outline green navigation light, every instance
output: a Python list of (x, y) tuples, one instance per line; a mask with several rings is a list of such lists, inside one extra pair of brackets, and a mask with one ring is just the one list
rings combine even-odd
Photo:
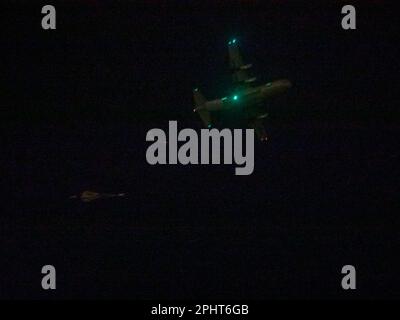
[(233, 98), (233, 100), (238, 100), (238, 96), (236, 95), (234, 95)]

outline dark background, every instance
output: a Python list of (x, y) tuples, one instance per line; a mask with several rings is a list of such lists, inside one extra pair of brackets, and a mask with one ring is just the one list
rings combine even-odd
[[(1, 183), (3, 198), (0, 219), (1, 261), (0, 298), (241, 298), (254, 299), (277, 298), (371, 298), (398, 297), (400, 292), (398, 214), (398, 139), (400, 131), (394, 85), (398, 82), (397, 16), (391, 4), (378, 1), (353, 2), (357, 10), (357, 30), (342, 30), (341, 23), (343, 2), (304, 3), (285, 1), (199, 2), (186, 5), (164, 1), (135, 2), (90, 0), (86, 1), (52, 1), (57, 11), (57, 30), (41, 30), (41, 1), (15, 1), (2, 4), (2, 46), (1, 155)], [(247, 176), (235, 176), (233, 166), (149, 166), (145, 158), (147, 130), (156, 127), (166, 128), (169, 120), (178, 120), (179, 127), (202, 128), (194, 112), (191, 89), (198, 86), (209, 99), (224, 96), (230, 89), (230, 76), (227, 66), (227, 41), (234, 36), (240, 41), (245, 61), (252, 64), (261, 83), (280, 78), (289, 78), (295, 84), (289, 93), (269, 103), (270, 116), (265, 123), (270, 140), (266, 145), (256, 142), (254, 174)], [(103, 192), (126, 192), (129, 197), (84, 203), (67, 198), (87, 189)], [(41, 266), (51, 264), (57, 268), (57, 290), (48, 292), (41, 289)], [(341, 267), (348, 263), (357, 268), (357, 291), (341, 290)]]

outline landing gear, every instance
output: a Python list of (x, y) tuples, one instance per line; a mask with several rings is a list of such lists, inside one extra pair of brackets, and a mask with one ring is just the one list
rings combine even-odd
[(265, 134), (264, 134), (260, 137), (260, 141), (263, 142), (267, 142), (268, 138), (269, 137)]

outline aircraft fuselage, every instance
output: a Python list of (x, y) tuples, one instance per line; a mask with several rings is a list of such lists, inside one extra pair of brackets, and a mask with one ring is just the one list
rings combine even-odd
[[(250, 111), (256, 106), (258, 106), (270, 98), (285, 92), (291, 87), (291, 81), (284, 79), (274, 81), (254, 87), (250, 87), (236, 90), (232, 95), (219, 99), (211, 100), (196, 108), (196, 111), (203, 109), (209, 111), (228, 110), (238, 108), (242, 108), (243, 110)], [(252, 116), (258, 116), (252, 112), (251, 112)]]

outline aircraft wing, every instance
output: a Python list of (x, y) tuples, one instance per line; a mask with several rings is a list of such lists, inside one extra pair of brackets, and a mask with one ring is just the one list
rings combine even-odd
[(253, 65), (249, 64), (244, 64), (239, 48), (237, 39), (234, 39), (228, 42), (229, 64), (232, 73), (233, 83), (238, 86), (243, 86), (250, 85), (256, 78), (250, 76), (248, 70)]

